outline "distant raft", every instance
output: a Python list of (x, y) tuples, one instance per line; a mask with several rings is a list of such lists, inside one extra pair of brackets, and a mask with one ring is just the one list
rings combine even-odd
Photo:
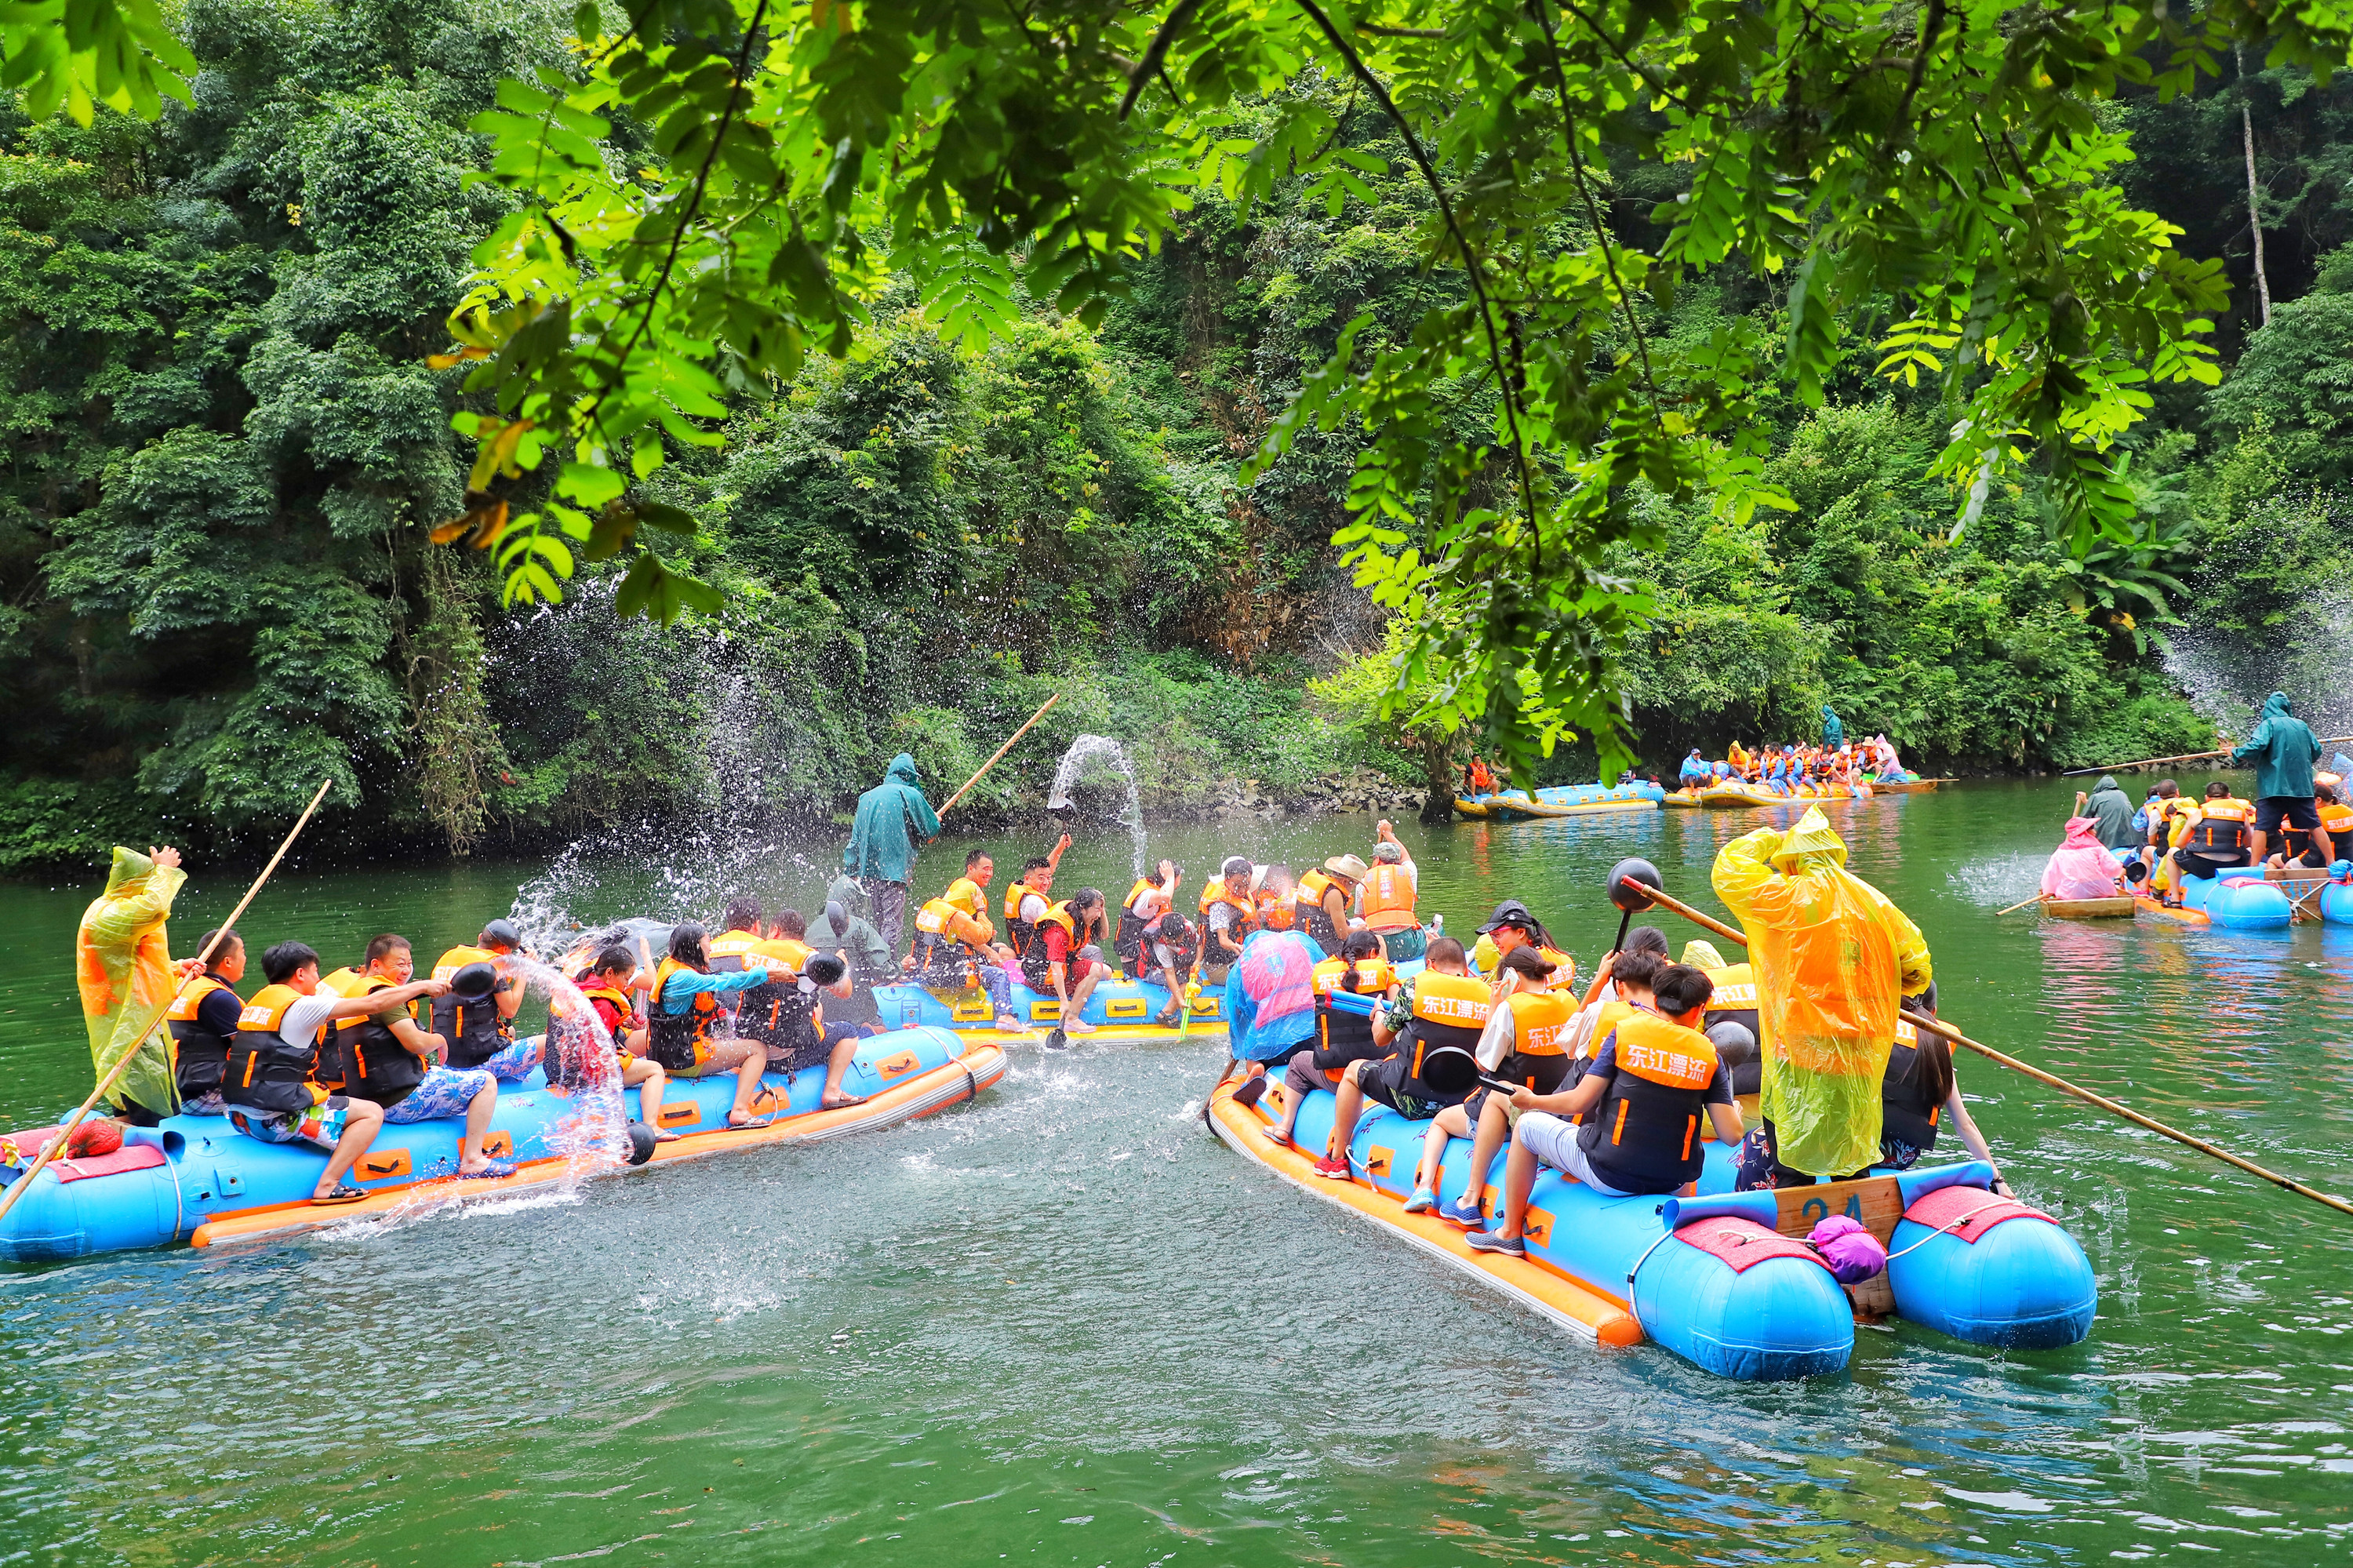
[[(940, 988), (903, 982), (873, 987), (875, 1003), (885, 1024), (943, 1029), (965, 1036), (984, 1035), (1002, 1041), (1037, 1041), (1066, 1023), (1061, 1001), (1050, 991), (1040, 992), (1022, 983), (1011, 986), (1012, 1015), (1022, 1026), (1020, 1032), (998, 1032), (991, 1001), (980, 987)], [(1155, 981), (1122, 979), (1098, 982), (1079, 1015), (1097, 1031), (1087, 1039), (1106, 1044), (1169, 1042), (1182, 1038), (1225, 1039), (1229, 1032), (1223, 987), (1190, 985), (1179, 1021), (1165, 1024), (1156, 1022), (1168, 1007), (1169, 991)]]
[[(0, 1219), (0, 1261), (47, 1262), (189, 1241), (198, 1246), (284, 1235), (391, 1212), (427, 1194), (473, 1199), (531, 1190), (567, 1175), (563, 1129), (577, 1105), (537, 1072), (501, 1091), (485, 1150), (521, 1167), (512, 1178), (460, 1181), (456, 1176), (462, 1118), (385, 1127), (347, 1179), (370, 1195), (361, 1202), (326, 1208), (308, 1204), (326, 1157), (313, 1149), (262, 1143), (237, 1131), (226, 1118), (176, 1116), (152, 1129), (126, 1129), (120, 1150), (92, 1159), (57, 1159), (34, 1178), (35, 1186)], [(819, 1109), (825, 1068), (767, 1076), (758, 1113), (776, 1117), (765, 1128), (729, 1128), (725, 1123), (736, 1087), (733, 1075), (669, 1080), (660, 1121), (679, 1140), (656, 1146), (650, 1163), (659, 1165), (769, 1144), (818, 1141), (892, 1126), (969, 1100), (1001, 1078), (1008, 1064), (1001, 1049), (942, 1030), (920, 1028), (873, 1036), (860, 1044), (842, 1086), (866, 1103), (831, 1110)], [(53, 1128), (14, 1134), (9, 1140), (28, 1160)], [(0, 1164), (0, 1181), (21, 1180), (23, 1167)], [(638, 1090), (623, 1090), (625, 1106), (636, 1111)]]
[(1645, 780), (1630, 780), (1610, 788), (1596, 784), (1547, 787), (1534, 791), (1515, 790), (1456, 797), (1455, 808), (1461, 815), (1476, 820), (1523, 821), (1657, 810), (1665, 797), (1663, 787)]
[[(1599, 1344), (1624, 1348), (1649, 1338), (1709, 1372), (1741, 1381), (1787, 1381), (1841, 1372), (1852, 1353), (1855, 1318), (1894, 1314), (1973, 1344), (2022, 1348), (2063, 1347), (2087, 1336), (2097, 1305), (2092, 1266), (2072, 1237), (2049, 1216), (1991, 1192), (1992, 1169), (1974, 1160), (1782, 1192), (1730, 1193), (1731, 1151), (1711, 1143), (1699, 1198), (1604, 1197), (1549, 1169), (1539, 1173), (1527, 1212), (1525, 1259), (1478, 1253), (1436, 1215), (1404, 1213), (1427, 1126), (1368, 1103), (1349, 1150), (1350, 1181), (1315, 1178), (1308, 1150), (1324, 1146), (1335, 1102), (1323, 1090), (1309, 1095), (1298, 1112), (1295, 1149), (1274, 1144), (1265, 1133), (1287, 1090), (1274, 1084), (1255, 1107), (1236, 1102), (1237, 1079), (1214, 1090), (1208, 1120), (1222, 1142), (1303, 1189), (1377, 1224), (1457, 1269)], [(1888, 1270), (1857, 1287), (1842, 1287), (1800, 1238), (1832, 1213), (1853, 1217), (1889, 1246)], [(1440, 1173), (1440, 1202), (1459, 1199), (1468, 1182), (1469, 1142), (1451, 1139)], [(1480, 1204), (1491, 1220), (1501, 1213), (1501, 1188), (1490, 1181)]]
[(1860, 784), (1809, 784), (1799, 786), (1792, 794), (1782, 794), (1762, 784), (1741, 779), (1724, 779), (1707, 786), (1680, 789), (1664, 797), (1663, 804), (1669, 807), (1725, 809), (1780, 806), (1801, 800), (1860, 800), (1872, 798), (1873, 787)]

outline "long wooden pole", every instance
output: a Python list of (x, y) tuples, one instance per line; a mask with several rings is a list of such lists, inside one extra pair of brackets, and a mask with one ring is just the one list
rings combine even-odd
[[(2211, 1143), (2184, 1132), (1973, 1040), (1942, 1022), (1907, 1012), (1904, 1016), (1917, 1029), (1930, 1032), (2052, 1087), (2282, 1188), (2311, 1199), (2347, 1214), (2353, 1214), (2353, 1203), (2261, 1167)], [(1747, 946), (1746, 935), (1644, 884), (1641, 889), (1651, 900), (1716, 933)]]
[(994, 767), (1019, 738), (1032, 727), (1059, 699), (1060, 694), (1057, 691), (1030, 717), (939, 810), (936, 815), (944, 817), (984, 775)]
[[(2061, 777), (2083, 776), (2183, 761), (2206, 759), (2228, 756), (2228, 748), (2196, 753), (2149, 758), (2128, 762), (2065, 771)], [(2353, 736), (2333, 737), (2316, 737), (2316, 744), (2321, 746), (2338, 745), (2353, 743)]]
[(18, 1179), (0, 1197), (0, 1217), (4, 1217), (40, 1171), (64, 1150), (74, 1130), (125, 1072), (148, 1033), (179, 997), (204, 972), (216, 948), (270, 875), (334, 782), (331, 778), (323, 781), (280, 846), (197, 959), (196, 966), (133, 1036), (133, 1043)]
[(2039, 891), (2037, 894), (1996, 912), (1998, 916), (2010, 913), (2040, 901), (2042, 895)]

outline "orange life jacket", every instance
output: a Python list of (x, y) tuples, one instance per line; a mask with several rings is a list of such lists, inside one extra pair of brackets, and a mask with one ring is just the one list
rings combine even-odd
[(1415, 881), (1402, 863), (1376, 862), (1369, 870), (1363, 886), (1363, 915), (1367, 929), (1383, 934), (1417, 927), (1419, 923), (1415, 913)]

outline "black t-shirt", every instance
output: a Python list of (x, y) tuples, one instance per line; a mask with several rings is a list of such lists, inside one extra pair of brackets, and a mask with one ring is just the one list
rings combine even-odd
[(243, 1005), (236, 992), (226, 986), (207, 991), (195, 1010), (195, 1021), (208, 1031), (217, 1032), (226, 1038), (233, 1039)]

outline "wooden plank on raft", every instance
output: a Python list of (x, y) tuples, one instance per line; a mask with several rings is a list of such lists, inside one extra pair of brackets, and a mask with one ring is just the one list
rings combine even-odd
[(2137, 900), (2131, 894), (2110, 897), (2082, 899), (2043, 898), (2041, 902), (2044, 914), (2060, 918), (2135, 918)]
[[(1899, 1182), (1893, 1177), (1870, 1177), (1851, 1181), (1822, 1182), (1810, 1186), (1776, 1189), (1778, 1233), (1803, 1240), (1816, 1224), (1834, 1214), (1856, 1220), (1884, 1245), (1891, 1246), (1895, 1226), (1905, 1211)], [(1856, 1312), (1874, 1319), (1893, 1314), (1895, 1305), (1887, 1274), (1883, 1271), (1868, 1281), (1844, 1287)]]

